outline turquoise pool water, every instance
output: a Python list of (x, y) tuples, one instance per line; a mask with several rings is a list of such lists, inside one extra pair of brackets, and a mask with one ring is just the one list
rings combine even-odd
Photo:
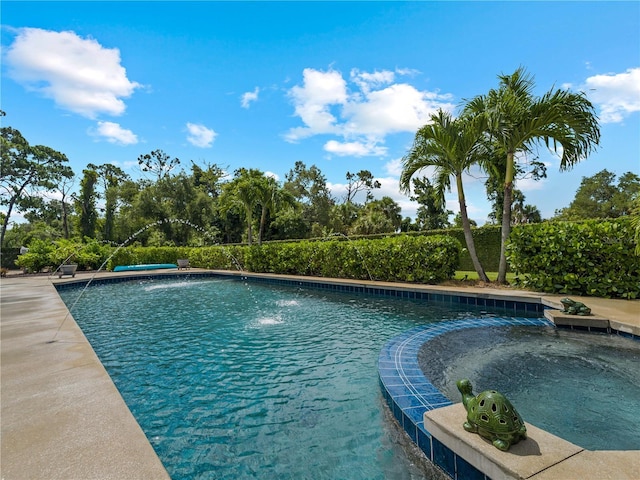
[[(377, 363), (380, 350), (387, 340), (410, 328), (430, 322), (492, 314), (477, 307), (429, 304), (425, 302), (251, 284), (226, 279), (190, 280), (173, 279), (94, 285), (83, 292), (72, 312), (173, 479), (392, 479), (425, 478), (423, 467), (408, 453), (388, 419), (378, 382)], [(77, 301), (79, 288), (59, 291), (68, 306)]]

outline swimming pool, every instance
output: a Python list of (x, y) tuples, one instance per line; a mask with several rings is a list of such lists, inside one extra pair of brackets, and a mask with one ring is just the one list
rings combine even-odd
[[(425, 477), (421, 466), (404, 449), (388, 421), (378, 382), (377, 358), (383, 344), (402, 331), (431, 322), (494, 315), (484, 308), (465, 305), (440, 305), (423, 301), (261, 285), (223, 279), (190, 279), (186, 278), (139, 280), (124, 283), (96, 284), (84, 291), (72, 312), (173, 479), (217, 478), (293, 478), (404, 479)], [(75, 303), (81, 289), (61, 289), (60, 294), (68, 305)]]

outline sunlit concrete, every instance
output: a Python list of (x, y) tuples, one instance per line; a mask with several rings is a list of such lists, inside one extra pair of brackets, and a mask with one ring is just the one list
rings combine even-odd
[(18, 480), (165, 479), (170, 477), (88, 342), (47, 277), (37, 276), (11, 276), (0, 281), (1, 420), (0, 475), (3, 480)]

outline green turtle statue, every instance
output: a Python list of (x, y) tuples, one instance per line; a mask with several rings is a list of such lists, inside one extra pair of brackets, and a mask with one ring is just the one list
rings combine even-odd
[(457, 381), (457, 386), (462, 395), (462, 401), (467, 413), (467, 420), (463, 425), (465, 430), (472, 433), (477, 433), (481, 436), (490, 440), (496, 448), (506, 452), (514, 444), (527, 438), (526, 427), (522, 418), (507, 398), (499, 392), (492, 390), (483, 391), (475, 397), (472, 392), (472, 384), (467, 378)]
[(591, 315), (591, 309), (581, 302), (578, 302), (568, 298), (564, 298), (560, 301), (563, 306), (563, 313), (566, 313), (572, 315), (588, 316)]

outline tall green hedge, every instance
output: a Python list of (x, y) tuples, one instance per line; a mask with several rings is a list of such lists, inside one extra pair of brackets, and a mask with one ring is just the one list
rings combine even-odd
[(418, 237), (404, 235), (377, 239), (341, 241), (337, 239), (321, 241), (282, 242), (248, 246), (174, 247), (122, 247), (109, 261), (109, 270), (118, 265), (157, 263), (175, 263), (178, 258), (188, 258), (192, 266), (212, 269), (243, 270), (258, 273), (268, 273), (346, 278), (367, 280), (436, 283), (453, 277), (458, 266), (461, 247), (458, 241), (453, 238), (445, 236)]
[(605, 220), (596, 220), (581, 222), (559, 222), (535, 224), (513, 228), (507, 247), (507, 257), (512, 269), (517, 275), (517, 286), (543, 292), (613, 298), (640, 299), (640, 257), (635, 254), (635, 244), (630, 219)]
[[(480, 227), (472, 228), (472, 232), (478, 256), (485, 270), (491, 272), (498, 272), (500, 250), (501, 234), (501, 230), (500, 226), (490, 225)], [(474, 267), (467, 249), (463, 229), (461, 228), (450, 228), (450, 229), (410, 232), (399, 234), (390, 234), (354, 235), (346, 237), (340, 235), (332, 237), (332, 239), (348, 241), (361, 240), (371, 240), (401, 236), (413, 236), (415, 237), (441, 235), (453, 237), (461, 244), (463, 248), (461, 252), (459, 270), (473, 271)], [(324, 238), (317, 238), (311, 240), (320, 241), (324, 241), (328, 239)], [(288, 243), (286, 240), (276, 242)]]
[[(471, 229), (477, 254), (480, 262), (487, 272), (498, 272), (501, 241), (501, 227), (490, 225)], [(445, 235), (453, 237), (460, 242), (463, 248), (460, 258), (460, 263), (459, 270), (468, 271), (474, 271), (475, 269), (470, 256), (466, 247), (466, 242), (464, 236), (464, 232), (462, 228), (452, 228), (450, 229), (429, 231), (425, 232), (420, 232), (421, 235)]]
[(418, 237), (404, 235), (393, 237), (344, 241), (337, 240), (287, 243), (273, 243), (249, 247), (246, 257), (247, 270), (254, 272), (306, 275), (339, 278), (347, 278), (367, 280), (436, 283), (453, 277), (458, 266), (461, 247), (458, 241), (453, 238), (445, 236)]

